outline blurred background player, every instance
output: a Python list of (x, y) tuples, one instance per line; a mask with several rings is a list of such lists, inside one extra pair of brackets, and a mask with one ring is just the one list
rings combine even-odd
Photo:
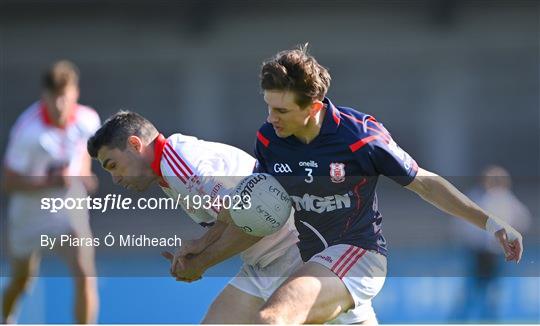
[(522, 254), (522, 238), (517, 231), (501, 220), (487, 214), (442, 177), (421, 168), (392, 138), (389, 132), (373, 117), (350, 108), (335, 106), (326, 96), (331, 78), (326, 68), (320, 65), (313, 56), (307, 54), (307, 45), (298, 49), (282, 51), (263, 64), (260, 77), (268, 112), (267, 122), (257, 131), (256, 155), (259, 171), (275, 175), (294, 201), (296, 227), (299, 233), (299, 249), (305, 264), (276, 290), (261, 309), (257, 323), (288, 324), (325, 322), (337, 318), (338, 323), (378, 323), (370, 301), (382, 288), (386, 274), (386, 241), (382, 233), (382, 219), (375, 190), (379, 176), (384, 175), (417, 194), (426, 201), (448, 213), (462, 218), (496, 236), (503, 247), (507, 260), (519, 262)]
[[(500, 248), (495, 238), (477, 228), (472, 228), (461, 220), (453, 219), (455, 235), (461, 245), (465, 246), (470, 255), (471, 273), (465, 276), (467, 281), (464, 288), (465, 299), (459, 301), (459, 308), (452, 320), (466, 320), (480, 322), (493, 322), (497, 320), (498, 303), (500, 299), (497, 283), (501, 268), (498, 256)], [(490, 165), (483, 169), (478, 186), (471, 191), (469, 197), (487, 212), (499, 216), (523, 234), (527, 231), (531, 222), (531, 216), (529, 210), (516, 196), (512, 190), (512, 178), (506, 169), (497, 165)]]
[[(56, 238), (65, 233), (76, 237), (91, 237), (88, 212), (84, 209), (64, 210), (54, 213), (40, 209), (41, 198), (49, 197), (62, 198), (83, 198), (87, 196), (87, 192), (95, 190), (97, 183), (91, 171), (91, 160), (86, 151), (86, 141), (100, 125), (99, 115), (91, 108), (78, 104), (79, 92), (79, 75), (77, 67), (69, 61), (60, 61), (53, 64), (43, 75), (41, 100), (34, 103), (22, 113), (11, 130), (4, 162), (3, 188), (10, 196), (8, 215), (8, 224), (9, 252), (11, 259), (11, 278), (3, 296), (2, 322), (14, 322), (13, 316), (15, 304), (29, 283), (29, 279), (37, 274), (39, 264), (40, 236), (45, 235)], [(67, 262), (74, 278), (75, 290), (75, 322), (80, 323), (95, 323), (98, 307), (94, 260), (94, 251), (92, 247), (58, 247), (54, 250)]]
[[(171, 261), (171, 273), (179, 280), (191, 282), (200, 278), (206, 269), (241, 252), (244, 263), (238, 273), (212, 303), (203, 321), (212, 324), (237, 323), (253, 323), (258, 310), (275, 289), (302, 263), (296, 246), (297, 234), (291, 219), (278, 232), (263, 238), (250, 236), (238, 228), (223, 221), (229, 221), (228, 209), (223, 208), (218, 204), (244, 176), (251, 174), (255, 165), (255, 159), (240, 149), (224, 144), (204, 141), (194, 137), (177, 133), (165, 138), (152, 123), (137, 113), (126, 111), (121, 111), (109, 118), (88, 142), (88, 152), (101, 163), (102, 167), (110, 173), (114, 182), (131, 190), (144, 191), (154, 184), (158, 184), (166, 194), (176, 201), (180, 195), (182, 207), (193, 221), (209, 229), (200, 239), (182, 242), (182, 246), (175, 255), (164, 251), (163, 256)], [(197, 208), (195, 203), (206, 197), (210, 199), (211, 205)], [(191, 207), (186, 204), (185, 198), (192, 198)]]

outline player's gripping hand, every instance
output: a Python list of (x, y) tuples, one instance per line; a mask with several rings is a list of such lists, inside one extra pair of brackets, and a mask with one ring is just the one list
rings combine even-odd
[(506, 261), (515, 261), (518, 263), (521, 259), (523, 251), (523, 247), (522, 238), (521, 234), (511, 226), (503, 221), (497, 218), (489, 217), (486, 223), (486, 231), (493, 234), (497, 239), (501, 245), (504, 251)]
[[(177, 274), (177, 271), (172, 270), (172, 268), (170, 268), (169, 273), (170, 271), (171, 276), (175, 278), (177, 281), (181, 281), (190, 283), (194, 281), (196, 281), (202, 278), (202, 274), (204, 271), (201, 272), (200, 275), (196, 275), (191, 277), (186, 277), (183, 275)], [(160, 253), (162, 254), (161, 255), (171, 263), (171, 267), (174, 259), (174, 256), (171, 252), (165, 251)]]
[(184, 264), (186, 260), (202, 252), (205, 248), (201, 241), (195, 240), (184, 240), (181, 247), (175, 252), (172, 262), (171, 267), (171, 272), (174, 273), (178, 269), (182, 269)]
[[(171, 264), (170, 271), (171, 276), (175, 277), (177, 281), (185, 281), (189, 282), (197, 280), (201, 278), (204, 271), (203, 269), (197, 267), (197, 265), (193, 258), (205, 249), (204, 242), (197, 240), (184, 240), (181, 247), (177, 250), (170, 260)], [(165, 258), (169, 259), (169, 253), (166, 254), (162, 253)]]
[(182, 242), (182, 246), (175, 252), (171, 267), (171, 273), (176, 277), (177, 281), (181, 281), (192, 282), (201, 279), (204, 272), (204, 269), (199, 266), (195, 257), (205, 249), (204, 243), (199, 240), (186, 240)]
[(185, 257), (183, 257), (181, 265), (177, 265), (174, 271), (175, 276), (177, 281), (192, 282), (201, 279), (203, 274), (204, 274), (205, 270), (199, 263), (197, 256), (192, 255)]

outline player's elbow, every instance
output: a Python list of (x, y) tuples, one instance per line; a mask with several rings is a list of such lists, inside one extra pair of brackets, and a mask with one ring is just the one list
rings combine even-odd
[(436, 183), (440, 177), (436, 174), (421, 168), (419, 168), (416, 176), (410, 184), (406, 186), (406, 188), (416, 193), (423, 198), (429, 197), (432, 192), (433, 187), (434, 183)]

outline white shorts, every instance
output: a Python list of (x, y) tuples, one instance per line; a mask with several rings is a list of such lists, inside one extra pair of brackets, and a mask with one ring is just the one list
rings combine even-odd
[[(42, 214), (18, 214), (14, 216), (10, 216), (8, 224), (8, 242), (10, 255), (14, 258), (25, 258), (29, 256), (34, 252), (40, 251), (44, 249), (41, 245), (41, 236), (45, 235), (56, 238), (63, 234), (73, 234), (79, 237), (91, 237), (92, 233), (90, 228), (89, 221), (88, 212), (84, 210), (78, 211), (74, 210), (68, 214), (62, 213), (57, 214), (40, 212)], [(93, 247), (84, 247), (86, 251), (93, 252)]]
[(229, 283), (231, 285), (246, 293), (260, 298), (266, 301), (279, 286), (303, 264), (297, 245), (292, 245), (280, 256), (265, 267), (261, 267), (257, 264), (253, 265), (244, 264), (238, 273)]
[(329, 247), (312, 257), (308, 262), (315, 262), (328, 268), (341, 279), (353, 298), (355, 306), (346, 312), (342, 313), (334, 320), (328, 323), (346, 324), (359, 323), (376, 316), (371, 304), (371, 300), (382, 288), (385, 281), (387, 269), (387, 262), (386, 257), (374, 251), (371, 251), (351, 245), (341, 244)]

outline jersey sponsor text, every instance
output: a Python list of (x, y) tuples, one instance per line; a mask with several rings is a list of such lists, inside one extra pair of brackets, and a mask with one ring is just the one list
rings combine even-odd
[(351, 200), (348, 194), (340, 195), (338, 194), (329, 196), (321, 197), (308, 194), (305, 194), (301, 197), (292, 195), (290, 196), (294, 203), (294, 206), (297, 211), (303, 210), (308, 211), (319, 213), (330, 212), (338, 209), (349, 208), (351, 207)]

